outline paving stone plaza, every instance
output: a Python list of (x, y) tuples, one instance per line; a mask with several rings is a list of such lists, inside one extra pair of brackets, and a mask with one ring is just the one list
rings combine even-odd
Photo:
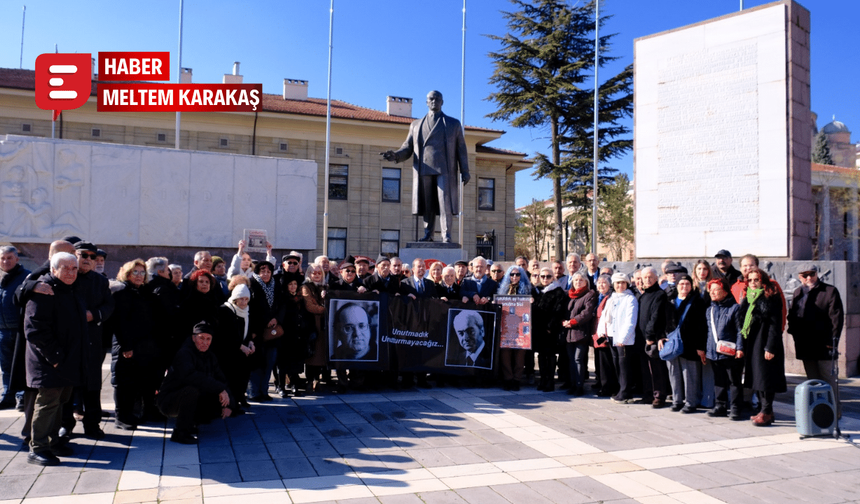
[[(573, 399), (561, 392), (545, 393), (526, 387), (515, 393), (493, 388), (439, 388), (401, 392), (322, 394), (255, 405), (247, 415), (201, 426), (198, 447), (169, 442), (171, 422), (163, 426), (143, 426), (133, 433), (115, 429), (110, 418), (104, 421), (107, 438), (97, 442), (84, 438), (79, 422), (71, 444), (76, 454), (49, 468), (26, 464), (27, 451), (20, 451), (22, 415), (14, 410), (0, 412), (0, 504), (217, 503), (252, 502), (256, 504), (328, 502), (365, 503), (620, 503), (828, 503), (860, 501), (860, 450), (849, 442), (825, 438), (800, 439), (794, 423), (793, 388), (802, 378), (790, 375), (790, 391), (776, 396), (776, 424), (764, 428), (698, 413), (684, 414), (640, 404), (618, 405), (592, 395)], [(860, 435), (860, 378), (844, 380), (842, 434)], [(103, 405), (110, 410), (112, 389), (107, 381), (103, 390)]]

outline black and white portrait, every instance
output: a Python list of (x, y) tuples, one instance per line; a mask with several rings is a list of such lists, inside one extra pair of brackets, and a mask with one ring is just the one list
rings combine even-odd
[(333, 299), (330, 305), (328, 326), (329, 330), (330, 361), (351, 361), (374, 362), (379, 361), (379, 301), (360, 301), (340, 299)]
[(495, 327), (495, 313), (471, 310), (450, 309), (449, 314), (445, 365), (456, 367), (471, 367), (483, 369), (492, 369)]

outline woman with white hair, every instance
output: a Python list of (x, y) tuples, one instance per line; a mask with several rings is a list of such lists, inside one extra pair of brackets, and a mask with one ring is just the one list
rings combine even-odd
[(575, 272), (571, 277), (571, 287), (568, 293), (569, 298), (568, 307), (568, 320), (562, 321), (562, 326), (567, 330), (565, 334), (566, 347), (569, 364), (569, 370), (571, 387), (568, 391), (568, 395), (580, 396), (584, 394), (584, 383), (587, 378), (588, 349), (592, 341), (592, 321), (595, 315), (597, 304), (597, 293), (589, 288), (589, 282), (581, 272)]
[(638, 302), (636, 297), (630, 289), (630, 281), (624, 273), (619, 272), (612, 275), (611, 279), (614, 292), (605, 306), (596, 331), (598, 335), (607, 337), (612, 351), (614, 368), (618, 374), (619, 391), (611, 398), (614, 403), (630, 403), (634, 402), (633, 391), (633, 378), (638, 361), (638, 356), (635, 351), (635, 331), (638, 318)]
[[(248, 405), (245, 395), (250, 375), (249, 358), (255, 351), (255, 347), (250, 329), (249, 304), (251, 294), (249, 288), (243, 284), (238, 284), (232, 291), (228, 300), (218, 308), (216, 332), (211, 348), (218, 360), (220, 366), (227, 379), (227, 386), (234, 403)], [(232, 416), (244, 414), (243, 410), (238, 407), (232, 411)]]

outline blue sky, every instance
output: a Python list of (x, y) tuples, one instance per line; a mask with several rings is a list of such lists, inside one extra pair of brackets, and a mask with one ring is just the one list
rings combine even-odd
[[(384, 111), (387, 94), (415, 98), (413, 116), (425, 113), (424, 97), (431, 88), (444, 92), (446, 113), (459, 118), (462, 26), (462, 0), (436, 0), (432, 3), (409, 0), (335, 0), (332, 98)], [(182, 66), (193, 68), (194, 82), (220, 82), (223, 74), (231, 72), (233, 61), (240, 61), (245, 83), (262, 83), (265, 93), (281, 93), (283, 78), (308, 79), (310, 96), (325, 98), (326, 92), (329, 15), (329, 0), (266, 0), (241, 2), (185, 0)], [(60, 52), (139, 51), (171, 51), (171, 77), (176, 78), (179, 0), (143, 1), (28, 1), (23, 46), (23, 67), (33, 69), (36, 56), (58, 47)], [(860, 67), (857, 63), (856, 23), (860, 16), (860, 0), (804, 0), (799, 3), (810, 10), (812, 19), (812, 109), (819, 115), (819, 128), (835, 117), (855, 132), (860, 128), (860, 109), (856, 106), (860, 90)], [(503, 122), (493, 122), (485, 117), (495, 106), (484, 99), (495, 90), (487, 82), (494, 68), (486, 53), (499, 47), (483, 34), (503, 35), (507, 29), (500, 12), (513, 6), (504, 0), (467, 0), (465, 123), (508, 131), (493, 146), (528, 153), (549, 152), (548, 129), (515, 129)], [(740, 0), (603, 0), (600, 15), (611, 15), (602, 32), (616, 34), (610, 52), (619, 59), (600, 73), (602, 77), (613, 75), (633, 61), (633, 39), (739, 11)], [(4, 1), (0, 5), (0, 67), (18, 68), (21, 48), (22, 3)], [(552, 192), (549, 180), (534, 180), (529, 169), (517, 175), (516, 206), (524, 205), (534, 198), (548, 198)], [(633, 154), (611, 162), (611, 166), (633, 176)], [(745, 9), (767, 3), (761, 0), (744, 0)]]

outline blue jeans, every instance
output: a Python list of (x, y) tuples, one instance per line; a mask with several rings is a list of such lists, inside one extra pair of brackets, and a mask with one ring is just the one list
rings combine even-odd
[(13, 357), (18, 329), (0, 329), (0, 373), (2, 380), (3, 391), (0, 397), (0, 402), (9, 402), (15, 399), (14, 391), (9, 391), (13, 361)]
[[(263, 366), (252, 370), (250, 374), (248, 393), (249, 397), (255, 398), (268, 395), (269, 382), (277, 357), (277, 347), (264, 348), (257, 350), (264, 352)], [(235, 400), (240, 400), (240, 398), (235, 398)]]

